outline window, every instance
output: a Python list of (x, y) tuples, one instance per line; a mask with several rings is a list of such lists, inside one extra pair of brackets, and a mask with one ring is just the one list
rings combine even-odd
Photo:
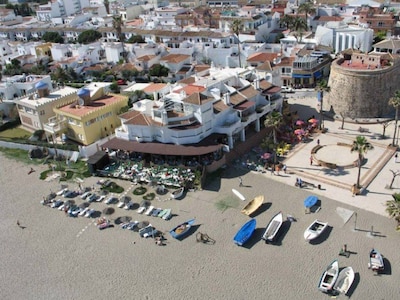
[(385, 23), (381, 21), (378, 22), (378, 27), (382, 27), (385, 26)]

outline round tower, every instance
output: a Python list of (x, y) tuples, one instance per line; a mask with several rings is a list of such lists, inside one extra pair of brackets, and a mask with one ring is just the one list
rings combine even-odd
[(372, 118), (385, 117), (393, 111), (393, 107), (388, 104), (389, 99), (394, 95), (395, 91), (399, 88), (398, 81), (400, 77), (400, 65), (399, 60), (388, 57), (370, 54), (355, 53), (351, 57), (343, 58), (339, 58), (332, 62), (329, 80), (330, 92), (325, 95), (323, 106), (323, 110), (327, 111), (331, 110), (337, 115), (342, 115), (348, 118)]

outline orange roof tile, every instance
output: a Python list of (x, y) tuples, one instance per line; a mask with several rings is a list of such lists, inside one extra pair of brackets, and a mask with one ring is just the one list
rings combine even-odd
[(170, 54), (161, 58), (161, 61), (165, 61), (171, 63), (176, 63), (181, 62), (189, 58), (190, 56), (191, 55), (179, 54)]
[(188, 85), (184, 87), (173, 92), (178, 93), (179, 93), (183, 90), (188, 95), (192, 95), (194, 93), (200, 93), (206, 89), (204, 86)]
[(168, 85), (164, 83), (151, 83), (151, 84), (144, 88), (143, 91), (146, 93), (150, 93), (161, 90), (162, 89), (166, 86)]
[(278, 53), (273, 53), (257, 52), (259, 53), (255, 53), (249, 56), (247, 60), (249, 62), (259, 62), (272, 61), (273, 59), (278, 57)]

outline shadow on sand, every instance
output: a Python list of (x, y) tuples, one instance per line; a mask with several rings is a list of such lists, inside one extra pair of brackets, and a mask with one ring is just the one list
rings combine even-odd
[(253, 218), (261, 214), (269, 209), (272, 205), (272, 203), (270, 202), (266, 202), (262, 204), (254, 213), (250, 214), (250, 217)]
[(260, 241), (265, 229), (263, 228), (256, 228), (249, 240), (242, 246), (243, 248), (250, 249), (257, 243)]
[(312, 245), (318, 245), (326, 241), (329, 237), (332, 231), (333, 227), (332, 227), (328, 225), (327, 227), (322, 234), (315, 239), (310, 241), (309, 243)]
[(268, 244), (276, 246), (281, 246), (283, 240), (287, 234), (291, 226), (292, 225), (290, 221), (287, 220), (283, 222), (281, 227), (274, 241), (270, 242), (266, 242), (266, 244)]

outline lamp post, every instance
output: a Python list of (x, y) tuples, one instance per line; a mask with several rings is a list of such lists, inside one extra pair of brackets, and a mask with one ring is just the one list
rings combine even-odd
[(317, 99), (320, 105), (320, 109), (319, 114), (320, 112), (319, 121), (319, 129), (321, 130), (323, 127), (323, 92), (322, 90), (318, 90), (317, 93)]

